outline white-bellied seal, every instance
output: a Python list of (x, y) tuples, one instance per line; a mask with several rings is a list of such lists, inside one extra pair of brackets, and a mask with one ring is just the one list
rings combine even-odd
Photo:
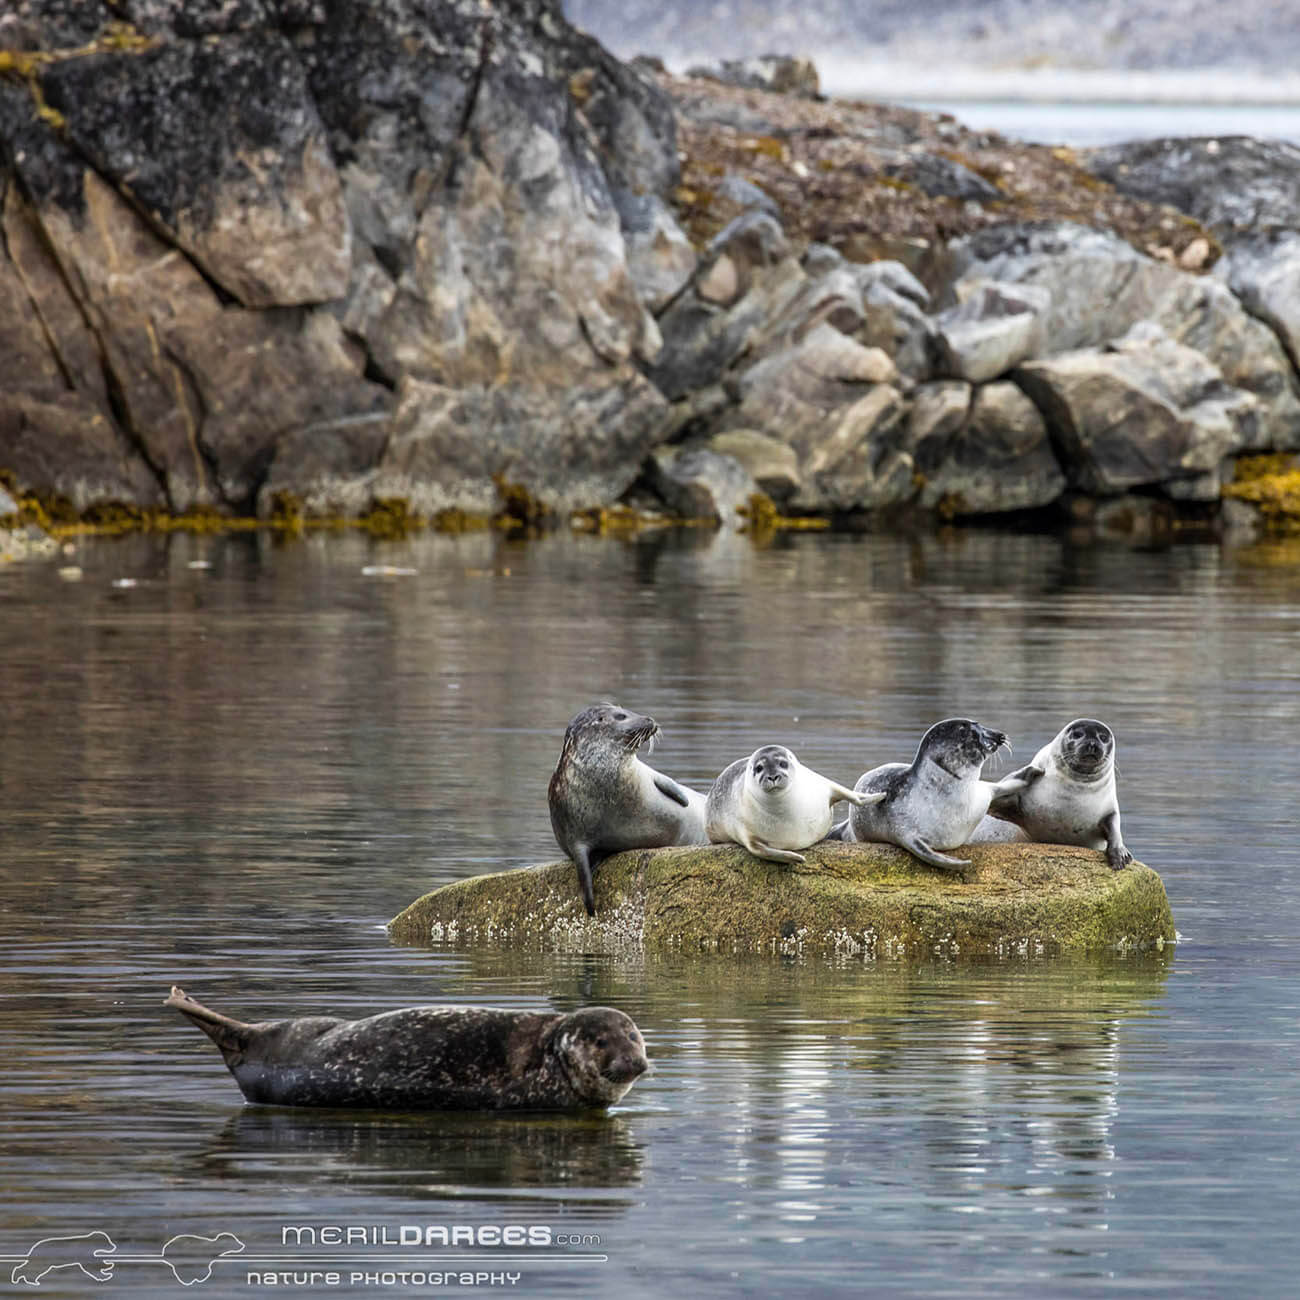
[(1084, 846), (1104, 851), (1111, 869), (1120, 870), (1134, 859), (1122, 840), (1115, 774), (1115, 742), (1113, 732), (1104, 722), (1083, 718), (1072, 720), (1024, 766), (996, 784), (989, 814), (1021, 827), (1033, 841)]
[(575, 863), (586, 913), (595, 915), (593, 872), (602, 860), (622, 850), (677, 845), (700, 845), (709, 843), (705, 828), (705, 797), (641, 762), (635, 753), (643, 744), (652, 746), (660, 730), (655, 720), (607, 702), (584, 709), (568, 723), (559, 759), (549, 783), (548, 798), (551, 820), (558, 844)]
[(557, 1110), (601, 1108), (616, 1103), (649, 1067), (640, 1031), (625, 1013), (608, 1007), (591, 1007), (565, 1014), (538, 1014), (479, 1007), (425, 1006), (405, 1008), (354, 1021), (316, 1016), (246, 1024), (216, 1013), (174, 986), (165, 1002), (189, 1018), (214, 1041), (247, 1100), (272, 1105), (354, 1107), (400, 1110)]
[(859, 794), (882, 793), (883, 799), (855, 809), (844, 826), (835, 828), (843, 840), (896, 843), (930, 866), (951, 870), (969, 865), (969, 861), (951, 857), (940, 851), (966, 844), (986, 813), (995, 787), (979, 777), (985, 760), (1008, 742), (1005, 734), (968, 719), (948, 719), (932, 725), (921, 740), (912, 764), (887, 763), (862, 774), (854, 788)]
[(780, 745), (767, 745), (728, 765), (714, 782), (706, 802), (707, 831), (710, 842), (737, 842), (757, 857), (782, 863), (804, 863), (804, 857), (798, 852), (824, 838), (831, 826), (831, 807), (842, 799), (858, 806), (875, 801), (870, 795), (860, 795), (802, 765), (792, 751)]

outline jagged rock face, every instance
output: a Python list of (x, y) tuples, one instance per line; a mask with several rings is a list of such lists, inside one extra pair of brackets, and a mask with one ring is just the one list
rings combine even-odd
[(1202, 220), (1225, 242), (1272, 229), (1300, 229), (1300, 147), (1288, 142), (1260, 140), (1248, 137), (1179, 137), (1134, 141), (1080, 152), (1080, 163), (1123, 193), (1173, 206)]
[(1171, 339), (1158, 327), (1146, 322), (1106, 349), (1085, 349), (1027, 363), (1016, 372), (1016, 379), (1044, 413), (1075, 487), (1100, 496), (1113, 495), (1137, 486), (1162, 485), (1174, 495), (1212, 499), (1218, 496), (1220, 466), (1227, 455), (1251, 443), (1259, 403), (1253, 395), (1226, 383), (1221, 373), (1198, 352)]
[(1041, 315), (1043, 344), (1040, 357), (1088, 347), (1104, 347), (1140, 321), (1152, 321), (1164, 329), (1172, 339), (1196, 351), (1220, 371), (1224, 381), (1258, 398), (1258, 416), (1249, 449), (1284, 449), (1300, 446), (1300, 392), (1290, 360), (1272, 329), (1249, 314), (1233, 294), (1214, 277), (1196, 276), (1141, 254), (1115, 236), (1067, 223), (1028, 224), (991, 228), (954, 244), (954, 250), (961, 272), (956, 286), (990, 279), (1040, 288), (1048, 294), (1048, 305)]
[[(637, 227), (649, 242), (636, 280), (629, 272), (618, 200), (666, 192), (677, 173), (672, 110), (662, 92), (569, 26), (549, 0), (355, 0), (186, 0), (21, 0), (0, 36), (35, 57), (32, 82), (0, 81), (0, 172), (7, 240), (0, 262), (0, 295), (11, 305), (12, 381), (0, 396), (0, 461), (25, 487), (71, 499), (247, 509), (282, 492), (362, 510), (373, 492), (402, 485), (428, 507), (493, 508), (498, 474), (555, 507), (607, 502), (624, 490), (666, 428), (666, 404), (637, 368), (659, 350), (659, 331), (645, 307), (690, 273), (679, 240), (659, 209)], [(80, 414), (75, 433), (51, 434), (63, 408)]]

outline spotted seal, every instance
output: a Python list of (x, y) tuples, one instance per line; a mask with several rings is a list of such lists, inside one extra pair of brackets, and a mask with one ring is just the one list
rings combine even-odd
[(247, 1024), (216, 1013), (174, 986), (164, 1004), (183, 1013), (216, 1043), (245, 1098), (254, 1103), (294, 1106), (362, 1107), (402, 1110), (560, 1110), (602, 1108), (615, 1104), (650, 1067), (639, 1029), (625, 1013), (608, 1007), (589, 1007), (566, 1014), (544, 1014), (475, 1007), (413, 1006), (354, 1021), (315, 1016)]
[(557, 842), (575, 864), (586, 913), (595, 915), (593, 872), (603, 859), (626, 849), (709, 843), (705, 828), (705, 797), (641, 762), (636, 753), (643, 744), (652, 747), (661, 730), (655, 720), (607, 702), (588, 707), (573, 717), (566, 729), (560, 756), (550, 780), (548, 795), (551, 820)]
[(767, 745), (728, 765), (716, 779), (706, 801), (707, 838), (714, 842), (736, 841), (757, 857), (782, 863), (802, 863), (806, 860), (798, 851), (826, 837), (831, 825), (831, 807), (842, 799), (858, 806), (875, 801), (868, 795), (860, 795), (802, 765), (792, 751), (781, 745)]
[(1122, 840), (1115, 774), (1115, 738), (1109, 726), (1095, 719), (1079, 718), (1070, 722), (1024, 766), (996, 784), (989, 814), (1020, 827), (1036, 842), (1078, 845), (1104, 851), (1110, 868), (1120, 870), (1134, 859)]
[(880, 793), (881, 799), (853, 810), (847, 823), (835, 829), (844, 840), (896, 843), (930, 866), (952, 870), (969, 865), (969, 861), (951, 857), (940, 851), (966, 844), (986, 813), (995, 787), (979, 776), (985, 760), (1008, 742), (1006, 734), (969, 719), (957, 718), (940, 721), (926, 730), (911, 765), (897, 762), (881, 765), (861, 775), (854, 788), (859, 794)]

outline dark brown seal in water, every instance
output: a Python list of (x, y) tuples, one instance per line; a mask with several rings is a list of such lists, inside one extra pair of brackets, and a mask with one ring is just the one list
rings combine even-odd
[(208, 1009), (175, 986), (164, 1003), (188, 1017), (217, 1044), (246, 1099), (274, 1105), (423, 1109), (590, 1109), (614, 1105), (649, 1067), (640, 1032), (630, 1017), (615, 1009), (595, 1006), (564, 1014), (536, 1014), (488, 1008), (437, 1006), (404, 1008), (353, 1022), (322, 1016), (245, 1024)]

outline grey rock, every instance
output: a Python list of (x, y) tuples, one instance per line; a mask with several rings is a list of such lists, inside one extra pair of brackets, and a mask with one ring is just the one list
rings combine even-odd
[(931, 322), (926, 313), (930, 303), (930, 294), (909, 270), (898, 261), (885, 260), (854, 266), (854, 273), (863, 292), (864, 322), (857, 335), (864, 344), (881, 348), (892, 357), (901, 373), (914, 379), (927, 378), (931, 369)]
[(327, 423), (302, 426), (279, 439), (257, 500), (257, 513), (264, 518), (274, 513), (283, 500), (292, 500), (306, 516), (349, 518), (364, 514), (374, 502), (377, 468), (386, 449), (392, 425), (392, 416), (387, 411), (344, 418)]
[(1283, 232), (1275, 235), (1244, 238), (1233, 243), (1215, 270), (1250, 313), (1267, 323), (1275, 332), (1285, 348), (1294, 366), (1300, 367), (1300, 233)]
[(373, 481), (374, 496), (404, 499), (415, 513), (431, 515), (450, 508), (487, 515), (496, 511), (501, 503), (494, 475), (525, 490), (544, 507), (559, 512), (615, 500), (631, 485), (649, 452), (662, 441), (668, 412), (665, 402), (649, 383), (634, 372), (611, 370), (604, 388), (591, 383), (567, 393), (548, 385), (461, 385), (455, 388), (408, 376), (399, 387), (392, 431)]
[(810, 59), (774, 54), (766, 54), (742, 60), (722, 60), (718, 65), (704, 65), (688, 68), (687, 76), (718, 81), (727, 84), (808, 98), (817, 98), (820, 92), (819, 77), (815, 66)]
[(1037, 408), (1013, 382), (1003, 381), (975, 388), (967, 420), (944, 447), (942, 457), (930, 473), (918, 465), (926, 479), (918, 503), (948, 516), (965, 516), (1033, 509), (1052, 504), (1065, 490), (1066, 479), (1052, 447), (1043, 418)]
[(766, 212), (779, 221), (781, 215), (780, 208), (776, 201), (758, 186), (732, 173), (728, 173), (716, 186), (715, 196), (733, 203), (743, 210), (757, 209)]
[[(1251, 443), (1259, 404), (1254, 395), (1233, 387), (1203, 355), (1148, 325), (1106, 349), (1084, 349), (1027, 363), (1016, 371), (1015, 379), (1043, 413), (1072, 487), (1106, 497), (1135, 487), (1201, 479), (1201, 492), (1208, 491), (1226, 456)], [(1190, 483), (1174, 491), (1191, 491)]]
[(120, 188), (224, 289), (247, 306), (291, 305), (329, 300), (345, 293), (349, 277), (351, 230), (325, 132), (294, 46), (276, 30), (163, 42), (151, 50), (112, 52), (51, 62), (41, 73), (45, 101), (66, 118), (65, 138), (104, 178)]
[(1225, 240), (1278, 228), (1300, 230), (1300, 146), (1286, 141), (1236, 137), (1178, 137), (1135, 141), (1080, 152), (1080, 161), (1087, 169), (1113, 184), (1118, 191), (1153, 202), (1169, 204), (1198, 218)]
[(797, 263), (791, 257), (750, 277), (749, 285), (739, 298), (725, 307), (706, 301), (694, 293), (685, 293), (670, 305), (658, 321), (663, 341), (662, 349), (645, 373), (666, 397), (674, 401), (719, 382), (744, 353), (767, 335), (772, 320), (779, 318), (807, 281)]
[(899, 449), (906, 406), (898, 388), (883, 380), (893, 373), (892, 363), (879, 350), (867, 349), (823, 322), (798, 343), (766, 357), (737, 376), (738, 407), (726, 417), (728, 427), (755, 430), (785, 443), (797, 454), (800, 485), (790, 501), (795, 508), (812, 511), (866, 509), (897, 503), (909, 494), (912, 477), (912, 457)]
[(760, 489), (776, 502), (788, 501), (798, 490), (802, 482), (798, 467), (798, 457), (793, 448), (773, 436), (749, 429), (733, 428), (712, 436), (706, 445), (709, 450), (735, 460), (744, 468)]
[(663, 447), (656, 450), (648, 461), (651, 484), (672, 512), (681, 518), (712, 519), (727, 527), (741, 527), (745, 518), (739, 511), (748, 507), (759, 489), (753, 477), (737, 459), (713, 450), (698, 448)]
[(984, 202), (1003, 197), (1000, 191), (976, 172), (956, 161), (939, 155), (922, 152), (911, 152), (886, 163), (882, 168), (884, 174), (914, 187), (930, 197), (943, 197)]
[(911, 407), (907, 422), (907, 447), (920, 474), (931, 475), (944, 462), (951, 444), (968, 419), (972, 400), (972, 388), (968, 383), (957, 381), (936, 381), (920, 384), (912, 394)]
[(652, 312), (659, 312), (682, 290), (696, 270), (697, 258), (692, 245), (665, 202), (656, 195), (623, 193), (615, 196), (622, 225), (628, 270), (641, 302)]
[(1269, 326), (1249, 315), (1229, 289), (1214, 277), (1193, 275), (1139, 253), (1115, 236), (1068, 223), (1028, 223), (991, 227), (954, 243), (955, 263), (960, 269), (956, 290), (978, 278), (1042, 287), (1050, 295), (1050, 305), (1042, 318), (1045, 346), (1052, 353), (1101, 346), (1120, 337), (1138, 321), (1149, 320), (1161, 325), (1171, 338), (1202, 353), (1228, 383), (1253, 394), (1260, 402), (1251, 449), (1288, 449), (1300, 446), (1300, 394), (1289, 358)]
[(961, 285), (963, 301), (934, 318), (932, 335), (936, 373), (978, 384), (1003, 375), (1019, 363), (1038, 354), (1044, 343), (1042, 320), (1051, 305), (1050, 293), (1041, 286), (1029, 284), (1018, 285), (966, 280)]

